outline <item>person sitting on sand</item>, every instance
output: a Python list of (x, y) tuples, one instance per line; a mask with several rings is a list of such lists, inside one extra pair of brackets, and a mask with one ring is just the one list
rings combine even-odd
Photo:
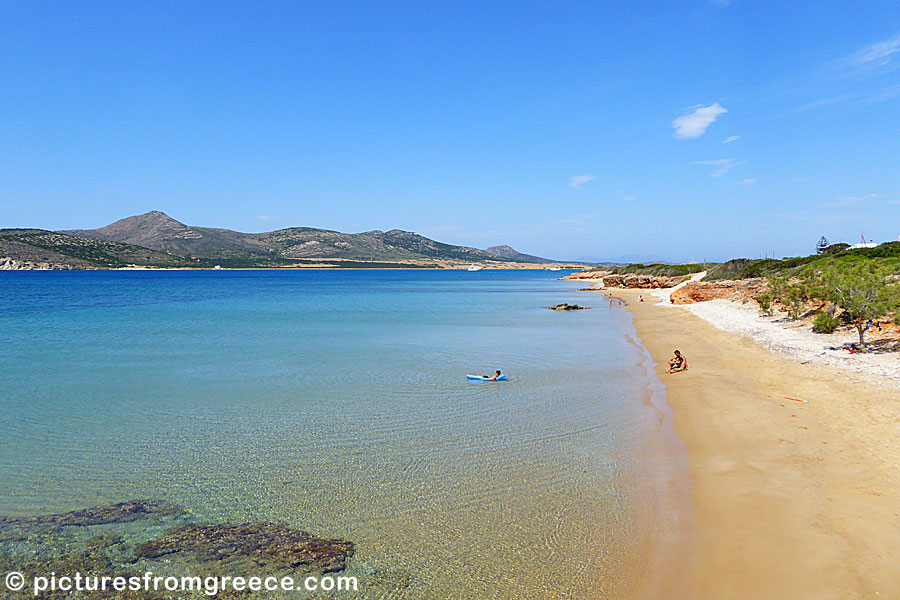
[(491, 376), (485, 375), (481, 375), (481, 377), (485, 377), (487, 380), (491, 381), (495, 381), (501, 375), (501, 371), (497, 370), (495, 374)]
[(686, 359), (678, 349), (674, 351), (675, 356), (669, 361), (666, 373), (674, 373), (688, 370), (688, 364)]

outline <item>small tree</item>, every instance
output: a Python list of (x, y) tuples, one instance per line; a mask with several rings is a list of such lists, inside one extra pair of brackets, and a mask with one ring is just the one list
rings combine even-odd
[(800, 316), (804, 303), (809, 297), (809, 286), (808, 282), (802, 279), (792, 279), (787, 276), (776, 276), (771, 279), (769, 283), (772, 298), (774, 298), (784, 306), (788, 308), (789, 315), (792, 320), (796, 320)]
[(835, 262), (818, 272), (812, 272), (808, 274), (813, 295), (832, 302), (844, 311), (847, 318), (858, 331), (860, 350), (867, 352), (864, 336), (868, 321), (887, 316), (900, 305), (900, 287), (890, 268), (881, 261), (867, 260), (863, 261), (843, 261)]
[(823, 236), (822, 236), (816, 245), (816, 254), (823, 254), (829, 246), (828, 240)]

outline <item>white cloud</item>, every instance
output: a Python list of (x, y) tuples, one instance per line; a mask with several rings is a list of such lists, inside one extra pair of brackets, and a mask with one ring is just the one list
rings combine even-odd
[(735, 167), (746, 163), (748, 161), (736, 161), (730, 158), (722, 159), (698, 161), (694, 161), (688, 164), (695, 165), (706, 165), (715, 167), (713, 171), (710, 174), (711, 177), (720, 177)]
[(675, 130), (675, 137), (679, 139), (690, 139), (699, 137), (704, 134), (709, 126), (722, 114), (729, 112), (725, 108), (716, 103), (709, 106), (698, 105), (687, 110), (689, 111), (675, 119), (672, 124)]
[(733, 135), (724, 139), (722, 143), (727, 144), (736, 141), (741, 138), (739, 137), (741, 136)]
[(755, 178), (747, 178), (738, 183), (741, 185), (747, 186), (755, 184), (758, 180)]
[(276, 220), (280, 217), (271, 216), (269, 215), (258, 215), (255, 217), (257, 220), (264, 221), (269, 221)]
[(623, 201), (629, 202), (633, 201), (637, 199), (637, 197), (633, 195), (630, 195), (623, 197)]
[(576, 176), (569, 177), (569, 186), (576, 189), (580, 189), (586, 184), (596, 179), (596, 177), (592, 175), (580, 175)]

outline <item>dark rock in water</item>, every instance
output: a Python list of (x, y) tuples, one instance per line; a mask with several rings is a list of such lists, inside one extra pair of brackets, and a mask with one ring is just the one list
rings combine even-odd
[(175, 527), (160, 538), (143, 543), (135, 548), (137, 558), (155, 559), (163, 556), (182, 555), (187, 558), (201, 562), (207, 562), (246, 559), (258, 565), (275, 569), (301, 566), (326, 572), (342, 570), (354, 551), (354, 543), (342, 540), (318, 538), (306, 532), (271, 523), (247, 523), (243, 524), (185, 525)]
[(183, 514), (184, 510), (178, 506), (170, 503), (159, 501), (135, 500), (116, 504), (99, 506), (65, 513), (16, 518), (0, 517), (0, 534), (15, 530), (34, 529), (56, 527), (80, 527), (118, 523), (124, 523), (153, 518)]
[(562, 303), (554, 306), (548, 307), (549, 310), (565, 311), (572, 310), (583, 310), (591, 308), (589, 307), (584, 307), (577, 305), (570, 305), (566, 303)]

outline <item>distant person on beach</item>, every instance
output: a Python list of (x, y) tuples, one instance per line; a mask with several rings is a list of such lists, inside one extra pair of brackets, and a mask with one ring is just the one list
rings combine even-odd
[(501, 371), (497, 370), (494, 375), (489, 376), (487, 375), (481, 375), (481, 377), (484, 377), (488, 379), (486, 380), (495, 381), (501, 375)]
[(639, 302), (644, 302), (643, 295), (640, 295), (639, 298)]
[(673, 352), (675, 356), (669, 361), (666, 373), (674, 373), (688, 370), (688, 364), (686, 359), (678, 349)]

